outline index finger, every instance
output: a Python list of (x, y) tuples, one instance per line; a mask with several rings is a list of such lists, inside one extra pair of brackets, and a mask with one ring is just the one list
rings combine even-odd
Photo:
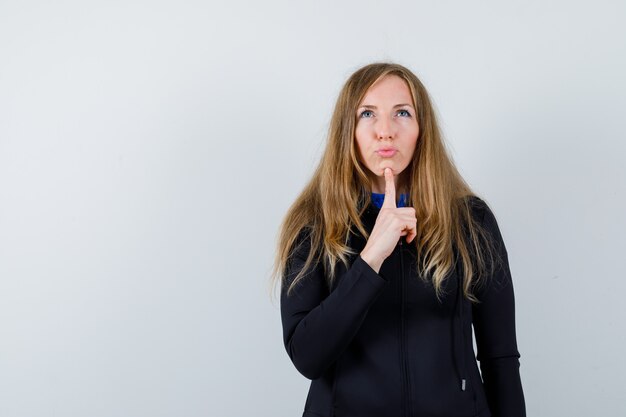
[(384, 208), (396, 208), (396, 196), (394, 180), (393, 174), (391, 168), (385, 168), (384, 173), (386, 184), (385, 189), (385, 193), (382, 206)]

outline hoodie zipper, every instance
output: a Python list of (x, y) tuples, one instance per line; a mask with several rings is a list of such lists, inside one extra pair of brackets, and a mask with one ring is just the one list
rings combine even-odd
[(406, 341), (405, 320), (404, 316), (405, 308), (406, 293), (405, 286), (405, 281), (402, 236), (400, 239), (399, 245), (401, 273), (400, 280), (401, 304), (400, 334), (401, 356), (403, 375), (403, 383), (404, 415), (407, 416), (412, 416), (412, 413), (410, 409), (410, 395), (408, 363), (406, 346), (405, 339)]

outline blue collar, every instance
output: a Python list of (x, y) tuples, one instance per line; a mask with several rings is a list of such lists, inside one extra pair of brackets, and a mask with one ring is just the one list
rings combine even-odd
[[(380, 209), (382, 206), (384, 199), (385, 194), (383, 193), (376, 193), (372, 192), (371, 194), (371, 198), (372, 202), (376, 207)], [(408, 198), (408, 193), (402, 193), (401, 195), (400, 193), (398, 204), (397, 202), (397, 207), (405, 207), (407, 206)]]

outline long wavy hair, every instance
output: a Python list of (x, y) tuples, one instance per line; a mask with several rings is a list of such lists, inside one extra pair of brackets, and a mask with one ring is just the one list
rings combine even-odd
[(372, 188), (372, 173), (367, 169), (358, 156), (355, 134), (358, 107), (370, 87), (384, 76), (397, 75), (406, 82), (411, 93), (419, 127), (418, 139), (412, 160), (406, 169), (410, 205), (415, 208), (417, 221), (417, 235), (412, 242), (417, 248), (417, 270), (422, 279), (431, 280), (438, 298), (443, 294), (442, 284), (446, 276), (455, 266), (454, 245), (457, 249), (464, 267), (463, 294), (473, 302), (479, 302), (473, 292), (475, 285), (494, 268), (493, 259), (498, 258), (493, 243), (477, 219), (473, 218), (468, 196), (476, 196), (459, 173), (447, 152), (432, 104), (426, 89), (416, 75), (403, 66), (393, 63), (372, 63), (359, 69), (350, 76), (339, 93), (330, 124), (326, 146), (321, 159), (310, 180), (288, 210), (279, 229), (276, 254), (271, 275), (271, 288), (278, 282), (284, 285), (289, 257), (301, 232), (306, 228), (311, 247), (304, 265), (287, 290), (288, 295), (313, 264), (323, 263), (327, 282), (330, 289), (336, 274), (335, 266), (339, 260), (348, 268), (348, 254), (354, 254), (347, 244), (350, 232), (355, 228), (367, 239), (369, 235), (360, 219), (367, 206), (366, 202)]

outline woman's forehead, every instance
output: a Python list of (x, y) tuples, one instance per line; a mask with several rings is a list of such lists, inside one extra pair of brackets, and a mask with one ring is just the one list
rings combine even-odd
[(394, 74), (389, 74), (376, 81), (373, 85), (369, 87), (359, 105), (369, 107), (376, 107), (376, 102), (391, 102), (395, 105), (402, 105), (400, 104), (412, 105), (413, 101), (412, 94), (406, 81), (402, 78)]

